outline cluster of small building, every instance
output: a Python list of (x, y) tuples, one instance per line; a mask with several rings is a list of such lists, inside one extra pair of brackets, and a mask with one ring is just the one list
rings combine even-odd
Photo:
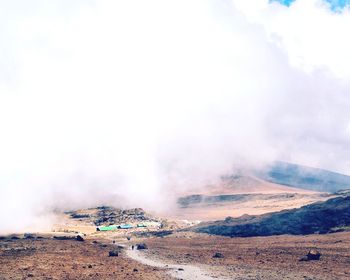
[(154, 228), (158, 228), (162, 225), (161, 224), (160, 222), (146, 222), (142, 223), (139, 223), (135, 225), (129, 224), (110, 225), (108, 226), (99, 226), (95, 229), (98, 231), (111, 231), (120, 229), (124, 229), (141, 228), (147, 228), (149, 227)]

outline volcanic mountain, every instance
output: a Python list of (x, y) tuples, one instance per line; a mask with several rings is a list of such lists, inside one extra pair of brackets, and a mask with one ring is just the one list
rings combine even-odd
[(240, 173), (228, 176), (223, 176), (215, 183), (206, 185), (206, 186), (189, 191), (180, 195), (177, 201), (178, 205), (178, 209), (174, 215), (176, 218), (185, 219), (209, 220), (222, 219), (228, 216), (237, 217), (245, 214), (256, 215), (288, 209), (296, 208), (318, 201), (323, 201), (330, 197), (330, 194), (311, 190), (307, 190), (284, 185), (267, 181), (256, 176), (252, 173)]

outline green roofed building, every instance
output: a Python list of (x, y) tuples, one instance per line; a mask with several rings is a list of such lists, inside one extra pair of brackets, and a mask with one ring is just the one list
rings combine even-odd
[(109, 231), (116, 230), (118, 227), (118, 225), (112, 225), (108, 226), (101, 226), (97, 227), (97, 231)]

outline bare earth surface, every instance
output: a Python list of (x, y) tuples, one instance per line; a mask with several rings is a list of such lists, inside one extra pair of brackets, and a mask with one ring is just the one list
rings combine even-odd
[[(251, 238), (231, 238), (202, 234), (178, 232), (167, 237), (131, 238), (130, 242), (124, 237), (113, 237), (114, 241), (106, 239), (87, 238), (84, 242), (72, 240), (56, 240), (48, 237), (41, 239), (16, 239), (6, 238), (0, 240), (0, 279), (130, 279), (201, 279), (205, 280), (214, 279), (322, 279), (350, 279), (350, 233), (346, 232), (322, 235), (257, 237)], [(322, 253), (320, 261), (298, 261), (313, 247)], [(131, 250), (131, 246), (144, 241), (150, 249), (141, 251)], [(119, 245), (126, 246), (117, 257), (108, 257), (109, 251), (115, 249)], [(223, 254), (224, 258), (212, 258), (216, 252)]]
[[(259, 189), (253, 189), (259, 192), (253, 199), (225, 203), (203, 204), (198, 207), (181, 208), (178, 213), (174, 213), (174, 219), (160, 219), (161, 227), (122, 229), (111, 231), (96, 231), (95, 219), (107, 218), (106, 225), (112, 217), (116, 216), (114, 223), (124, 222), (125, 217), (135, 212), (131, 219), (125, 221), (135, 223), (148, 217), (141, 215), (140, 208), (127, 211), (89, 209), (58, 215), (57, 222), (50, 231), (33, 234), (34, 238), (25, 238), (22, 233), (17, 239), (10, 236), (0, 236), (0, 280), (17, 279), (141, 279), (185, 279), (207, 280), (216, 279), (253, 279), (276, 280), (284, 279), (301, 280), (350, 279), (350, 232), (346, 232), (320, 235), (296, 236), (285, 235), (280, 236), (242, 238), (234, 238), (187, 232), (181, 230), (193, 224), (197, 218), (209, 219), (257, 212), (262, 213), (295, 207), (315, 201), (328, 198), (318, 193), (286, 193), (284, 189), (279, 189), (282, 193), (266, 197), (260, 194), (265, 185), (261, 184)], [(312, 249), (318, 249), (322, 255), (319, 261), (298, 261)], [(84, 236), (85, 241), (52, 239), (55, 236)], [(148, 250), (131, 250), (131, 246), (140, 243), (147, 243)], [(117, 249), (119, 244), (125, 247), (114, 257), (109, 257), (109, 251)], [(224, 258), (213, 258), (214, 253), (221, 253)], [(162, 235), (163, 232), (170, 235)]]
[(169, 269), (168, 274), (178, 279), (188, 280), (192, 279), (203, 280), (207, 280), (218, 279), (217, 273), (211, 271), (209, 267), (205, 268), (204, 266), (200, 265), (193, 265), (187, 264), (185, 265), (169, 263), (169, 260), (163, 263), (159, 258), (155, 259), (151, 259), (148, 254), (145, 254), (144, 252), (136, 250), (130, 250), (130, 249), (126, 251), (128, 257), (141, 263), (147, 265), (154, 267), (165, 268)]
[(47, 280), (52, 279), (165, 279), (171, 279), (164, 269), (155, 268), (150, 266), (143, 265), (138, 262), (128, 258), (123, 253), (117, 257), (108, 257), (109, 250), (116, 247), (110, 242), (106, 242), (95, 244), (90, 241), (81, 242), (73, 240), (54, 240), (50, 238), (34, 240), (29, 239), (11, 240), (0, 240), (0, 279), (43, 279)]
[[(322, 235), (296, 236), (280, 236), (245, 238), (231, 238), (194, 234), (179, 234), (163, 238), (153, 238), (146, 241), (151, 249), (146, 253), (149, 258), (159, 260), (164, 263), (183, 264), (189, 264), (201, 267), (205, 269), (209, 267), (212, 274), (219, 278), (240, 279), (350, 279), (350, 232)], [(313, 248), (317, 248), (322, 254), (320, 261), (312, 261), (302, 262), (298, 260)], [(223, 253), (224, 258), (215, 258), (211, 257), (217, 252)]]

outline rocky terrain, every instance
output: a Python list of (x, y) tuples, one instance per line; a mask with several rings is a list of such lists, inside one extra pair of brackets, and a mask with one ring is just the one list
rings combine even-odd
[[(168, 236), (143, 238), (132, 237), (130, 240), (123, 238), (84, 236), (80, 242), (75, 238), (66, 238), (56, 239), (51, 235), (15, 235), (0, 238), (0, 256), (1, 270), (0, 279), (136, 279), (230, 279), (251, 280), (255, 279), (274, 280), (286, 279), (297, 280), (326, 280), (335, 279), (344, 280), (350, 278), (350, 234), (344, 232), (320, 235), (296, 236), (285, 235), (268, 237), (234, 238), (187, 232), (176, 232)], [(318, 258), (308, 260), (307, 256), (315, 251)], [(140, 243), (146, 249), (135, 252), (138, 247)], [(134, 252), (130, 246), (135, 246)]]
[(157, 222), (160, 220), (147, 213), (141, 208), (125, 209), (119, 209), (114, 207), (106, 206), (101, 206), (101, 207), (72, 211), (64, 212), (72, 218), (89, 224), (93, 224), (97, 226), (104, 225), (110, 225), (124, 223), (128, 223), (149, 221), (153, 221)]
[[(344, 280), (350, 278), (350, 233), (343, 232), (323, 235), (294, 236), (286, 235), (266, 237), (234, 238), (194, 233), (178, 233), (162, 238), (155, 238), (147, 240), (150, 250), (144, 253), (151, 259), (174, 264), (188, 264), (197, 266), (210, 272), (209, 275), (216, 279), (225, 279), (254, 280), (258, 279), (271, 280), (291, 279), (296, 280)], [(317, 260), (301, 261), (312, 249), (320, 252), (320, 258)], [(216, 253), (221, 253), (221, 257), (215, 257)]]
[[(20, 234), (0, 237), (0, 279), (174, 279), (200, 279), (204, 280), (221, 279), (257, 279), (276, 280), (282, 279), (303, 280), (350, 279), (350, 235), (346, 226), (350, 226), (350, 191), (344, 190), (331, 194), (294, 188), (273, 183), (255, 177), (240, 175), (222, 177), (218, 183), (185, 193), (178, 197), (177, 209), (167, 215), (159, 215), (150, 214), (140, 208), (122, 209), (108, 206), (68, 211), (64, 213), (57, 213), (59, 219), (50, 232)], [(145, 222), (157, 222), (162, 226), (96, 231), (96, 226), (128, 223), (133, 225)], [(198, 225), (197, 219), (203, 220)], [(213, 222), (214, 218), (221, 219)]]
[(141, 264), (127, 257), (121, 250), (118, 255), (110, 256), (110, 252), (116, 250), (116, 245), (110, 240), (98, 240), (86, 239), (81, 242), (71, 239), (55, 239), (51, 236), (47, 236), (40, 238), (23, 238), (23, 235), (16, 238), (12, 237), (0, 239), (0, 280), (15, 279), (21, 280), (26, 279), (58, 280), (63, 279), (141, 279), (171, 279), (166, 273), (166, 269), (155, 268)]
[[(272, 280), (282, 279), (305, 280), (348, 279), (350, 275), (350, 234), (346, 232), (292, 236), (286, 235), (259, 237), (232, 237), (187, 231), (179, 229), (171, 230), (162, 229), (151, 231), (144, 229), (123, 230), (108, 232), (97, 232), (95, 224), (103, 217), (109, 218), (102, 223), (126, 222), (142, 220), (146, 217), (153, 217), (140, 209), (119, 210), (109, 207), (100, 207), (66, 213), (70, 221), (79, 224), (90, 224), (91, 231), (80, 232), (64, 230), (70, 226), (60, 225), (63, 230), (45, 234), (31, 233), (0, 237), (0, 260), (1, 268), (0, 279), (147, 279), (245, 279), (261, 279)], [(282, 215), (286, 221), (295, 221), (294, 226), (298, 226), (298, 210), (304, 213), (303, 219), (309, 221), (304, 209), (309, 209), (314, 221), (319, 221), (333, 227), (333, 222), (322, 220), (326, 212), (329, 221), (332, 214), (342, 219), (337, 211), (347, 212), (349, 200), (348, 191), (338, 192), (338, 197), (323, 203), (312, 204), (292, 211), (289, 217)], [(223, 224), (229, 228), (254, 222), (260, 222), (280, 212), (259, 217), (244, 216), (238, 219), (230, 218), (223, 221), (205, 224), (190, 229), (200, 232), (209, 226), (220, 228)], [(277, 228), (265, 222), (265, 226), (250, 227), (249, 230), (285, 228), (281, 222)], [(343, 216), (346, 222), (348, 216)], [(233, 236), (230, 230), (228, 235)]]
[(99, 226), (102, 225), (112, 225), (126, 223), (156, 222), (160, 222), (162, 220), (158, 218), (145, 212), (142, 208), (122, 209), (109, 206), (100, 206), (100, 207), (70, 211), (66, 211), (65, 214), (69, 216), (69, 218), (74, 220), (82, 224)]

